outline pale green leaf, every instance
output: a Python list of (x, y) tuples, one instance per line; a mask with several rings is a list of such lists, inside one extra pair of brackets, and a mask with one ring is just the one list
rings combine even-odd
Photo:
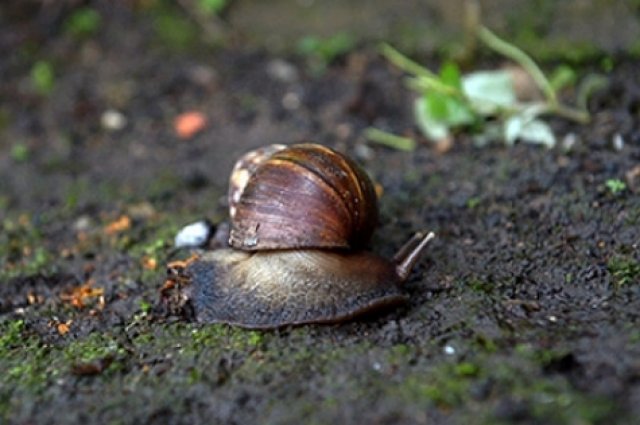
[(440, 78), (442, 82), (448, 85), (457, 89), (461, 89), (461, 75), (459, 67), (455, 63), (451, 62), (445, 62), (442, 66), (440, 72)]
[(507, 71), (497, 70), (499, 71), (481, 71), (468, 74), (463, 77), (462, 82), (462, 90), (469, 100), (473, 109), (478, 113), (485, 115), (490, 115), (495, 113), (502, 108), (508, 108), (514, 106), (517, 101), (514, 89), (513, 81), (510, 75)]
[(429, 139), (436, 142), (444, 139), (449, 136), (449, 126), (442, 120), (440, 120), (433, 116), (429, 107), (429, 104), (425, 98), (423, 97), (416, 99), (414, 105), (414, 111), (415, 119), (422, 133)]
[(556, 145), (556, 139), (549, 125), (543, 121), (538, 119), (529, 119), (520, 115), (516, 115), (509, 118), (504, 125), (504, 139), (507, 144), (512, 145), (517, 139), (527, 143), (540, 144), (550, 148)]

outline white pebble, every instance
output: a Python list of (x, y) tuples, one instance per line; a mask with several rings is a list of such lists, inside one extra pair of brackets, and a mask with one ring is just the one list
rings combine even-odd
[(612, 141), (613, 146), (616, 151), (621, 151), (624, 147), (625, 143), (624, 139), (620, 133), (616, 133), (613, 138), (613, 143)]
[(118, 111), (112, 109), (108, 109), (102, 114), (101, 119), (101, 124), (104, 129), (111, 131), (115, 131), (123, 129), (126, 125), (127, 121), (126, 117)]
[(299, 108), (301, 104), (301, 102), (300, 98), (298, 94), (294, 92), (287, 92), (282, 99), (282, 104), (285, 109), (290, 110), (295, 110)]
[(298, 80), (298, 72), (295, 66), (290, 63), (285, 61), (281, 59), (275, 59), (268, 63), (266, 70), (269, 76), (274, 79), (282, 82), (289, 83), (294, 82)]
[(447, 345), (443, 347), (443, 349), (444, 353), (448, 355), (453, 355), (457, 352), (456, 351), (454, 347), (450, 345)]
[(569, 151), (573, 148), (577, 141), (577, 135), (574, 133), (569, 133), (564, 136), (564, 137), (562, 141), (562, 146), (564, 150), (568, 152)]
[(175, 237), (175, 241), (174, 243), (176, 248), (191, 247), (202, 247), (208, 240), (211, 233), (211, 225), (204, 220), (201, 220), (183, 227)]

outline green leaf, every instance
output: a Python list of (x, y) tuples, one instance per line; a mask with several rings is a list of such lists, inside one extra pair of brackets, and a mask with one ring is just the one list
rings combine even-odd
[(509, 145), (513, 145), (517, 139), (524, 142), (543, 145), (550, 148), (556, 145), (556, 139), (549, 125), (543, 121), (538, 119), (528, 117), (521, 114), (517, 114), (507, 119), (504, 125), (504, 136), (505, 142)]
[(198, 0), (198, 4), (200, 8), (204, 13), (211, 14), (218, 14), (227, 6), (228, 0)]
[(606, 187), (609, 189), (612, 194), (616, 195), (622, 192), (626, 189), (626, 185), (622, 180), (618, 179), (608, 179), (605, 183)]
[(424, 135), (429, 139), (436, 142), (448, 138), (450, 134), (448, 125), (441, 119), (434, 116), (429, 106), (428, 100), (423, 97), (416, 99), (414, 106), (414, 116), (419, 128)]
[(454, 63), (449, 61), (444, 63), (441, 68), (440, 73), (440, 78), (442, 82), (457, 89), (462, 89), (462, 83), (461, 74), (458, 66)]
[(476, 116), (469, 106), (464, 101), (454, 97), (446, 97), (447, 116), (446, 121), (452, 127), (456, 127), (473, 124), (476, 120)]
[(425, 103), (426, 111), (429, 116), (438, 121), (448, 122), (448, 110), (446, 102), (446, 96), (436, 92), (431, 92), (426, 94), (423, 98)]
[(470, 108), (463, 100), (456, 97), (436, 92), (431, 92), (422, 97), (425, 103), (426, 113), (435, 120), (440, 121), (452, 127), (456, 127), (469, 124), (475, 123), (475, 116)]
[(496, 71), (481, 71), (468, 74), (463, 77), (462, 82), (462, 88), (464, 93), (468, 98), (474, 111), (483, 115), (492, 115), (498, 112), (502, 108), (509, 108), (515, 106), (517, 101), (512, 78), (507, 71), (500, 70)]
[(11, 153), (11, 157), (17, 162), (26, 162), (29, 158), (30, 152), (28, 146), (23, 143), (19, 142), (12, 146)]
[(417, 124), (424, 135), (431, 140), (437, 141), (449, 137), (449, 129), (471, 124), (476, 121), (476, 117), (464, 100), (456, 96), (436, 91), (430, 91), (415, 101), (414, 108), (414, 113)]
[(297, 49), (299, 53), (307, 55), (314, 54), (318, 50), (321, 43), (317, 37), (313, 36), (306, 36), (298, 41), (297, 45)]
[(65, 31), (77, 37), (83, 37), (92, 35), (98, 30), (101, 23), (101, 16), (96, 10), (89, 7), (82, 7), (74, 11), (72, 15), (64, 22)]
[(37, 91), (42, 94), (49, 94), (53, 89), (55, 82), (55, 77), (53, 67), (49, 62), (41, 60), (34, 64), (31, 70), (31, 79)]

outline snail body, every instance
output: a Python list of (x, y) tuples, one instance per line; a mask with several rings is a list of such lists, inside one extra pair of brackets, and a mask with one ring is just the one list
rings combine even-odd
[(191, 261), (169, 269), (174, 278), (186, 283), (183, 294), (193, 308), (196, 320), (207, 323), (226, 323), (249, 328), (273, 328), (288, 325), (337, 322), (405, 303), (408, 299), (400, 287), (434, 234), (417, 234), (390, 260), (364, 250), (377, 222), (377, 200), (373, 184), (364, 171), (348, 158), (326, 147), (313, 144), (288, 146), (274, 145), (249, 153), (239, 160), (230, 179), (230, 208), (231, 228), (228, 248), (204, 252)]

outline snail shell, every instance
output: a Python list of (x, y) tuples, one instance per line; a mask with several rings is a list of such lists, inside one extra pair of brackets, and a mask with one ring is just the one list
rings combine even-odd
[(169, 265), (170, 277), (163, 288), (179, 287), (179, 299), (191, 304), (197, 321), (209, 323), (227, 323), (249, 328), (272, 328), (296, 324), (337, 322), (407, 302), (400, 285), (407, 277), (434, 234), (418, 233), (405, 244), (391, 260), (362, 250), (370, 239), (378, 219), (377, 200), (373, 184), (364, 171), (347, 157), (323, 146), (311, 144), (289, 146), (271, 145), (249, 153), (241, 158), (231, 174), (229, 196), (231, 221), (230, 248), (205, 252), (188, 261)]
[(373, 184), (367, 175), (355, 162), (343, 155), (326, 147), (315, 144), (300, 144), (295, 146), (272, 145), (257, 151), (251, 152), (240, 159), (232, 173), (229, 198), (232, 226), (230, 234), (230, 245), (235, 248), (252, 251), (270, 249), (318, 248), (342, 248), (355, 249), (367, 246), (378, 220), (377, 198)]

